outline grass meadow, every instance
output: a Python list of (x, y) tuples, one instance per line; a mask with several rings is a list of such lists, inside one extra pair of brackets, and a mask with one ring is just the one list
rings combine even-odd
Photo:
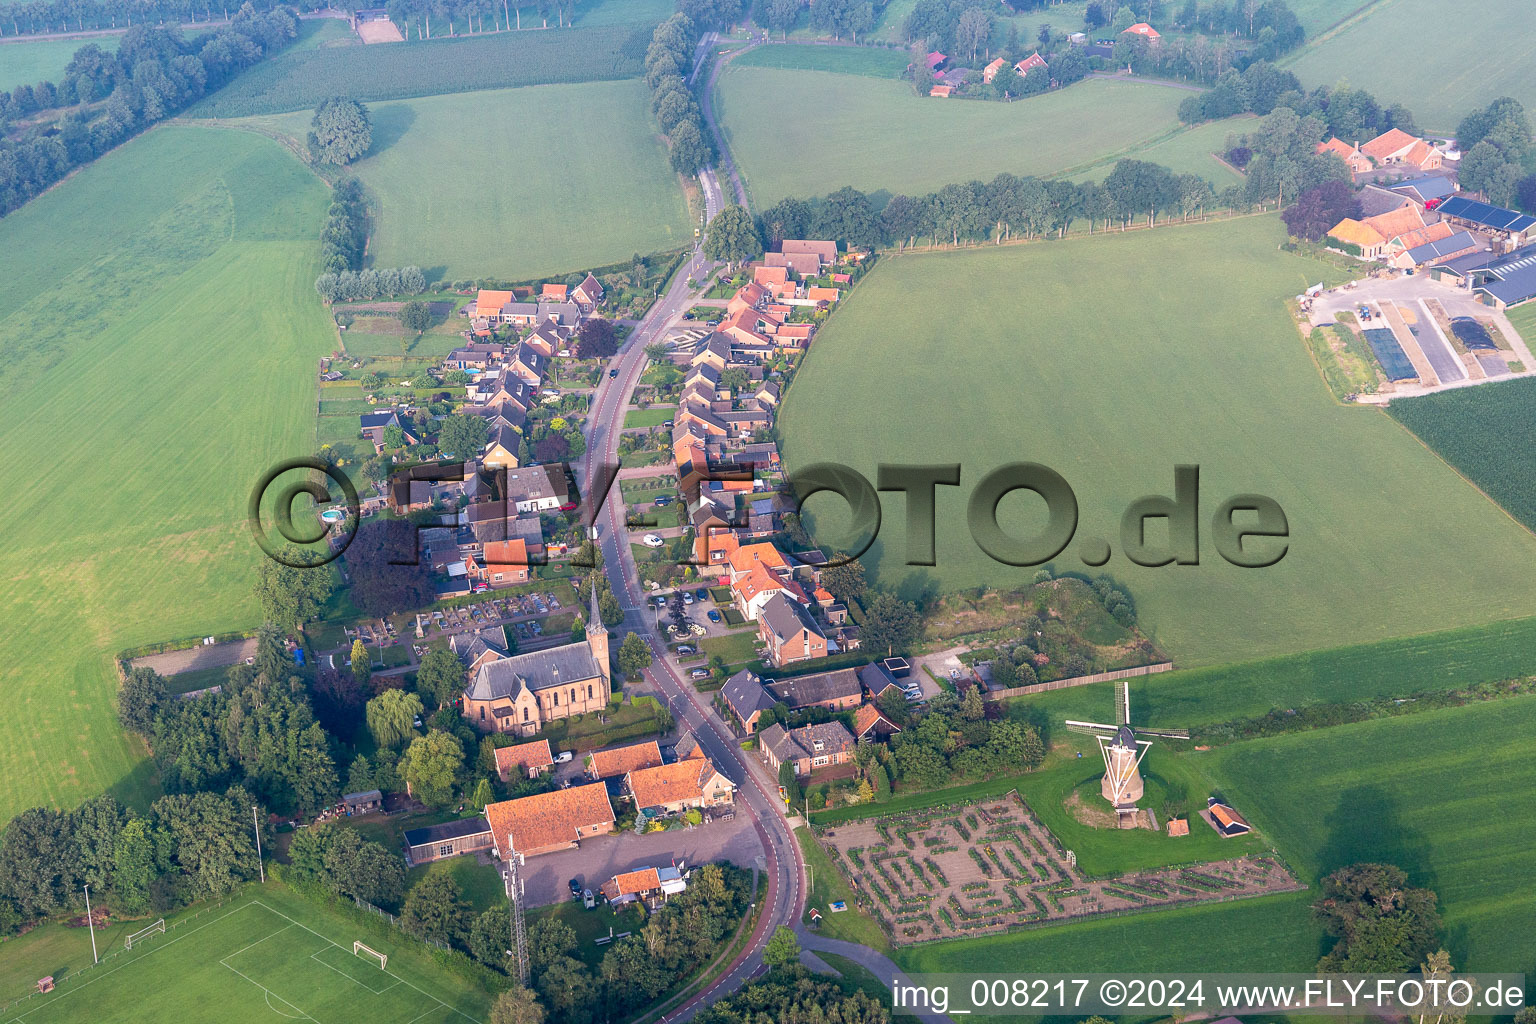
[[(1178, 90), (1138, 83), (1091, 79), (1062, 90), (1011, 103), (930, 99), (914, 95), (909, 84), (850, 74), (733, 65), (720, 78), (717, 102), (721, 124), (757, 207), (767, 206), (787, 196), (817, 197), (847, 185), (869, 192), (923, 193), (955, 181), (989, 180), (1003, 170), (1022, 175), (1049, 175), (1140, 147), (1177, 127), (1176, 109), (1183, 94)], [(772, 109), (795, 111), (791, 120), (763, 115), (763, 97), (772, 97)]]
[(0, 615), (14, 626), (0, 635), (0, 689), (11, 712), (11, 738), (0, 747), (0, 821), (35, 803), (69, 806), (105, 790), (140, 806), (157, 794), (142, 748), (115, 724), (113, 653), (131, 645), (254, 624), (257, 610), (248, 585), (258, 552), (244, 522), (247, 497), (259, 474), (276, 460), (313, 451), (314, 365), (335, 337), (313, 292), (317, 236), (329, 196), (325, 187), (279, 146), (253, 134), (179, 126), (158, 128), (101, 159), (0, 222), (0, 444), (11, 456), (0, 462), (0, 490), (7, 495), (6, 542), (0, 546)]
[(1120, 153), (1098, 160), (1089, 166), (1069, 170), (1065, 175), (1074, 181), (1103, 180), (1113, 169), (1116, 161), (1123, 157), (1148, 161), (1160, 164), (1179, 174), (1195, 174), (1211, 182), (1217, 190), (1240, 183), (1244, 179), (1229, 166), (1217, 159), (1215, 155), (1225, 152), (1228, 136), (1252, 129), (1255, 118), (1245, 116), (1210, 122), (1192, 127), (1178, 129), (1163, 137), (1129, 152)]
[[(349, 912), (314, 903), (273, 881), (147, 940), (72, 978), (64, 974), (56, 991), (9, 1007), (6, 1019), (35, 1024), (109, 1020), (131, 1023), (205, 1019), (209, 1007), (218, 1006), (218, 1019), (233, 1024), (262, 1024), (287, 1018), (321, 1020), (331, 1024), (466, 1024), (483, 1020), (491, 998), (484, 992), (453, 977), (451, 985), (424, 946), (379, 922), (358, 923)], [(387, 966), (353, 953), (354, 940), (388, 956)]]
[[(825, 327), (785, 396), (780, 424), (784, 457), (791, 468), (834, 459), (875, 478), (878, 463), (962, 463), (962, 486), (938, 490), (937, 567), (911, 570), (903, 565), (900, 498), (885, 498), (886, 531), (864, 558), (879, 579), (909, 593), (987, 585), (1017, 588), (1035, 572), (994, 562), (974, 544), (965, 525), (969, 489), (995, 466), (1025, 460), (1044, 463), (1070, 482), (1080, 510), (1076, 542), (1106, 537), (1115, 553), (1103, 570), (1126, 584), (1137, 602), (1141, 627), (1182, 666), (1189, 668), (1384, 639), (1536, 614), (1536, 587), (1530, 575), (1536, 540), (1378, 411), (1340, 406), (1330, 399), (1280, 301), (1334, 271), (1278, 249), (1282, 229), (1272, 217), (1253, 217), (1030, 245), (887, 257)], [(1176, 464), (1199, 465), (1202, 526), (1229, 496), (1254, 492), (1274, 498), (1287, 513), (1290, 535), (1285, 559), (1267, 569), (1236, 568), (1217, 556), (1206, 528), (1199, 566), (1137, 567), (1124, 558), (1118, 526), (1122, 512), (1141, 495), (1171, 494)], [(999, 505), (999, 523), (1015, 537), (1035, 536), (1045, 522), (1039, 501), (1012, 495)], [(846, 507), (829, 495), (808, 502), (822, 546), (846, 546)], [(1058, 568), (1089, 571), (1072, 545), (1056, 561)], [(848, 388), (878, 362), (880, 387)], [(932, 316), (933, 296), (942, 296), (947, 315)]]
[(1439, 894), (1449, 950), (1459, 970), (1529, 972), (1536, 963), (1536, 903), (1529, 881), (1536, 872), (1536, 853), (1514, 813), (1527, 808), (1536, 771), (1523, 740), (1536, 728), (1536, 699), (1526, 697), (1235, 744), (1208, 755), (1208, 773), (1242, 812), (1308, 880), (1358, 861), (1388, 861), (1406, 870), (1415, 884), (1431, 886)]
[(1532, 31), (1531, 8), (1527, 0), (1486, 0), (1447, 22), (1445, 7), (1434, 0), (1378, 0), (1363, 16), (1317, 38), (1283, 63), (1308, 87), (1331, 86), (1346, 78), (1351, 86), (1371, 91), (1384, 106), (1398, 101), (1408, 106), (1425, 132), (1453, 133), (1464, 114), (1501, 96), (1512, 96), (1529, 107), (1536, 106), (1536, 77), (1529, 72), (1536, 59), (1536, 31)]
[(814, 71), (898, 79), (902, 77), (909, 62), (907, 51), (865, 47), (788, 44), (760, 46), (733, 59), (731, 67), (751, 67)]
[(116, 49), (118, 41), (116, 37), (98, 37), (86, 39), (43, 40), (0, 44), (0, 90), (8, 91), (21, 84), (34, 85), (43, 81), (58, 82), (77, 49), (91, 42), (110, 52)]
[[(693, 239), (688, 210), (649, 112), (648, 93), (640, 80), (520, 88), (380, 103), (370, 107), (375, 126), (374, 152), (348, 168), (367, 185), (377, 205), (369, 255), (374, 266), (416, 265), (447, 278), (499, 277), (514, 280), (565, 273), (628, 259), (633, 254), (676, 248)], [(302, 140), (312, 117), (308, 111), (246, 122)]]

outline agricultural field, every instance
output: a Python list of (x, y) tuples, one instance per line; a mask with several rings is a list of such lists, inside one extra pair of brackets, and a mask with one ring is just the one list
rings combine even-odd
[[(6, 542), (0, 550), (0, 615), (21, 626), (0, 635), (0, 687), (12, 716), (11, 740), (0, 748), (0, 820), (38, 803), (67, 807), (105, 790), (138, 807), (159, 794), (141, 745), (121, 732), (113, 716), (114, 652), (135, 645), (256, 624), (256, 606), (248, 585), (258, 553), (245, 524), (247, 497), (260, 472), (279, 459), (313, 452), (314, 360), (331, 349), (334, 333), (313, 291), (318, 233), (330, 197), (324, 186), (277, 144), (252, 134), (168, 125), (129, 142), (0, 222), (0, 405), (6, 409), (0, 445), (19, 456), (0, 463), (0, 485), (9, 496)], [(91, 232), (60, 232), (57, 225), (90, 223)], [(82, 292), (94, 302), (60, 316)]]
[[(1448, 690), (1527, 675), (1531, 668), (1531, 651), (1536, 648), (1536, 619), (1526, 618), (1351, 646), (1203, 668), (1185, 669), (1130, 680), (1134, 724), (1152, 727), (1195, 727), (1264, 715), (1275, 708), (1299, 708), (1324, 702), (1344, 703)], [(1110, 684), (1099, 684), (1023, 697), (1015, 705), (1042, 710), (1054, 724), (1066, 718), (1099, 721), (1114, 702)]]
[(1113, 170), (1115, 162), (1122, 158), (1145, 160), (1166, 166), (1176, 174), (1195, 174), (1210, 181), (1217, 190), (1240, 183), (1243, 179), (1232, 167), (1217, 159), (1216, 155), (1226, 152), (1229, 137), (1252, 129), (1257, 119), (1245, 116), (1210, 122), (1177, 130), (1164, 137), (1130, 151), (1117, 153), (1102, 159), (1087, 167), (1070, 171), (1067, 176), (1078, 182), (1093, 180), (1102, 181)]
[[(688, 211), (648, 109), (648, 94), (642, 82), (633, 80), (544, 86), (380, 103), (370, 107), (375, 126), (373, 152), (348, 168), (367, 185), (377, 204), (369, 255), (374, 266), (417, 265), (444, 279), (492, 277), (515, 280), (557, 275), (626, 260), (634, 254), (680, 247), (693, 236)], [(303, 139), (312, 116), (306, 111), (241, 122), (250, 127)], [(531, 124), (582, 125), (582, 130), (531, 132)]]
[[(1050, 175), (1140, 146), (1177, 127), (1178, 90), (1137, 83), (1091, 79), (1059, 91), (1011, 103), (930, 99), (914, 95), (909, 84), (855, 75), (736, 66), (734, 62), (720, 77), (718, 99), (721, 124), (757, 206), (767, 206), (786, 196), (817, 197), (847, 185), (869, 192), (923, 193), (955, 181), (988, 180), (1004, 170), (1021, 175)], [(788, 135), (760, 113), (760, 96), (774, 96), (777, 108), (797, 110), (795, 131)]]
[(1536, 384), (1521, 379), (1394, 401), (1387, 412), (1530, 530), (1536, 530), (1536, 480), (1532, 476), (1528, 452), (1530, 439), (1536, 435)]
[(1371, 860), (1391, 862), (1407, 871), (1412, 882), (1438, 892), (1452, 959), (1461, 970), (1526, 970), (1536, 941), (1536, 909), (1529, 881), (1536, 869), (1536, 855), (1523, 828), (1510, 826), (1509, 811), (1536, 780), (1536, 770), (1522, 739), (1536, 729), (1536, 698), (1522, 697), (1219, 747), (1209, 763), (1209, 773), (1225, 794), (1306, 878), (1316, 878), (1348, 863)]
[[(84, 970), (76, 982), (65, 975), (55, 992), (9, 1007), (6, 1016), (30, 1024), (92, 1020), (157, 1021), (197, 1019), (209, 1006), (218, 1005), (219, 1019), (236, 1024), (265, 1024), (275, 1019), (296, 1018), (348, 1024), (469, 1024), (485, 1019), (490, 995), (462, 982), (444, 985), (445, 976), (425, 947), (382, 922), (312, 903), (273, 881), (203, 915), (114, 953), (106, 963)], [(387, 966), (352, 951), (358, 940), (388, 957)]]
[[(1181, 666), (1194, 667), (1377, 640), (1535, 614), (1534, 538), (1383, 416), (1336, 404), (1320, 380), (1281, 303), (1305, 283), (1336, 280), (1337, 271), (1277, 249), (1282, 229), (1273, 218), (1251, 217), (1030, 245), (886, 257), (821, 333), (785, 397), (780, 427), (788, 466), (833, 459), (873, 477), (879, 462), (962, 461), (962, 487), (939, 489), (937, 568), (904, 571), (900, 535), (887, 530), (863, 559), (880, 581), (909, 592), (990, 585), (1016, 589), (1033, 571), (995, 563), (974, 544), (965, 525), (969, 487), (999, 464), (1025, 459), (1054, 468), (1074, 488), (1079, 508), (1078, 541), (1108, 537), (1113, 554), (1105, 569), (1135, 595), (1141, 629)], [(1199, 464), (1202, 520), (1230, 495), (1259, 492), (1276, 500), (1288, 516), (1290, 539), (1285, 559), (1263, 571), (1234, 567), (1217, 555), (1207, 532), (1198, 568), (1141, 568), (1122, 557), (1119, 516), (1137, 497), (1172, 493), (1174, 465)], [(848, 543), (845, 505), (817, 496), (807, 505), (822, 545), (840, 549)], [(1011, 496), (999, 507), (1001, 528), (1017, 537), (1035, 536), (1045, 520), (1040, 504)], [(883, 361), (882, 388), (860, 392), (846, 388), (898, 336), (903, 358)], [(1458, 524), (1427, 544), (1419, 531), (1429, 522)], [(1081, 571), (1080, 548), (1072, 546), (1055, 563)], [(944, 295), (948, 315), (935, 319), (927, 305), (934, 294)]]
[(579, 27), (587, 27), (611, 25), (657, 24), (675, 12), (677, 6), (670, 0), (583, 0), (577, 5), (574, 15), (574, 23)]
[(638, 76), (651, 34), (650, 25), (607, 25), (547, 31), (507, 32), (393, 45), (291, 49), (242, 73), (226, 87), (197, 103), (187, 113), (188, 117), (233, 118), (313, 109), (322, 100), (338, 94), (368, 102), (540, 84), (613, 80)]
[(10, 90), (21, 84), (34, 85), (43, 81), (59, 82), (74, 53), (83, 45), (94, 43), (109, 52), (116, 50), (117, 37), (100, 37), (87, 39), (48, 40), (0, 43), (0, 90)]
[(815, 71), (883, 78), (901, 78), (910, 60), (905, 50), (791, 44), (760, 46), (732, 59), (731, 67), (753, 67)]
[[(1308, 87), (1331, 86), (1346, 76), (1351, 86), (1371, 91), (1383, 105), (1401, 101), (1413, 112), (1420, 127), (1427, 132), (1452, 133), (1465, 114), (1501, 96), (1510, 96), (1529, 106), (1536, 105), (1536, 77), (1528, 72), (1536, 58), (1536, 32), (1532, 32), (1530, 5), (1524, 0), (1486, 0), (1477, 6), (1475, 21), (1460, 25), (1460, 30), (1434, 32), (1432, 45), (1426, 35), (1427, 27), (1444, 23), (1445, 8), (1433, 0), (1379, 0), (1362, 17), (1309, 44), (1282, 63)], [(1413, 61), (1401, 60), (1402, 53), (1414, 53)]]

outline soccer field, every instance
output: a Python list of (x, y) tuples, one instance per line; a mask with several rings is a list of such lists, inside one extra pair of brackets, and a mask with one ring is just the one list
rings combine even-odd
[[(434, 270), (446, 279), (491, 277), (515, 280), (566, 273), (630, 259), (633, 254), (678, 248), (692, 241), (692, 228), (684, 199), (655, 128), (643, 82), (631, 80), (528, 87), (379, 103), (370, 108), (375, 127), (373, 151), (348, 169), (367, 185), (379, 204), (369, 248), (371, 264), (379, 267), (415, 265)], [(251, 119), (255, 125), (303, 140), (313, 115), (308, 112)]]
[[(144, 940), (83, 973), (75, 983), (64, 978), (53, 994), (16, 1004), (0, 1016), (7, 1024), (51, 1024), (83, 1021), (162, 1022), (210, 1019), (210, 1009), (217, 1007), (217, 1019), (226, 1024), (264, 1024), (284, 1020), (306, 1020), (321, 1024), (467, 1024), (482, 1019), (430, 992), (416, 962), (407, 967), (398, 963), (393, 951), (416, 945), (402, 934), (397, 940), (381, 939), (315, 913), (301, 901), (261, 894)], [(368, 954), (352, 952), (357, 940), (389, 958), (385, 967)]]
[[(1051, 467), (1073, 487), (1080, 511), (1076, 539), (1054, 562), (1058, 570), (1087, 572), (1080, 543), (1095, 536), (1111, 542), (1112, 556), (1104, 570), (1129, 587), (1144, 628), (1181, 668), (1247, 660), (1536, 614), (1536, 540), (1378, 410), (1341, 406), (1331, 399), (1286, 311), (1282, 300), (1333, 272), (1328, 266), (1278, 250), (1284, 232), (1274, 217), (1248, 218), (1030, 245), (887, 257), (854, 291), (820, 334), (784, 397), (780, 425), (785, 463), (793, 469), (828, 460), (850, 465), (873, 482), (880, 464), (962, 464), (960, 487), (938, 487), (937, 566), (907, 568), (900, 496), (885, 496), (885, 527), (865, 563), (911, 595), (926, 587), (1020, 586), (1036, 571), (994, 562), (975, 544), (967, 527), (967, 502), (976, 481), (1005, 462), (1032, 461)], [(1175, 465), (1200, 466), (1201, 564), (1142, 568), (1124, 557), (1119, 523), (1129, 504), (1145, 495), (1172, 495)], [(1285, 559), (1269, 569), (1236, 568), (1217, 556), (1208, 530), (1219, 504), (1245, 492), (1271, 496), (1288, 515), (1291, 538)], [(1045, 523), (1038, 499), (1013, 496), (999, 508), (1004, 529), (1020, 538), (1035, 536)], [(829, 495), (809, 502), (822, 546), (840, 547), (839, 500)]]
[[(1009, 103), (936, 99), (915, 96), (909, 83), (859, 75), (732, 65), (721, 75), (717, 99), (720, 122), (755, 202), (761, 208), (788, 196), (808, 198), (826, 194), (846, 185), (868, 192), (885, 191), (921, 194), (953, 182), (990, 179), (1004, 170), (1019, 175), (1048, 175), (1137, 148), (1178, 126), (1176, 111), (1183, 91), (1143, 83), (1090, 79), (1065, 89)], [(762, 114), (765, 103), (776, 110), (795, 110), (792, 128)]]

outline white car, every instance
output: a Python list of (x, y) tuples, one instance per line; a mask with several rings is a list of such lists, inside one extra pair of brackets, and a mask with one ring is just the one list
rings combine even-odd
[(557, 754), (554, 759), (555, 763), (566, 763), (572, 760), (573, 755), (571, 751), (562, 751)]
[(657, 548), (664, 546), (665, 541), (658, 535), (653, 533), (647, 534), (642, 538), (642, 542), (646, 547)]

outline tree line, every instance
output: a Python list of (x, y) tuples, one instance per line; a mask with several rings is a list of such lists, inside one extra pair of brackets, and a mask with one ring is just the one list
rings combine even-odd
[[(89, 30), (107, 30), (137, 26), (172, 26), (188, 23), (206, 23), (231, 20), (232, 8), (226, 0), (215, 8), (209, 0), (27, 0), (23, 2), (6, 5), (0, 18), (0, 35), (83, 32)], [(249, 0), (256, 12), (265, 13), (281, 6), (278, 0)]]
[[(19, 86), (9, 94), (0, 93), (0, 128), (11, 128), (0, 141), (0, 217), (12, 211), (68, 174), (148, 127), (176, 113), (290, 42), (297, 34), (297, 20), (289, 9), (279, 7), (260, 13), (247, 1), (228, 24), (187, 41), (178, 29), (135, 25), (124, 34), (115, 55), (89, 43), (75, 52), (59, 85)], [(45, 109), (72, 107), (59, 119), (35, 118), (19, 126), (11, 124)]]
[(652, 109), (663, 134), (667, 137), (671, 164), (676, 173), (692, 175), (713, 163), (716, 155), (699, 103), (687, 84), (686, 77), (693, 65), (693, 52), (699, 41), (699, 32), (693, 19), (680, 10), (661, 23), (655, 29), (644, 60), (644, 79), (652, 94)]

